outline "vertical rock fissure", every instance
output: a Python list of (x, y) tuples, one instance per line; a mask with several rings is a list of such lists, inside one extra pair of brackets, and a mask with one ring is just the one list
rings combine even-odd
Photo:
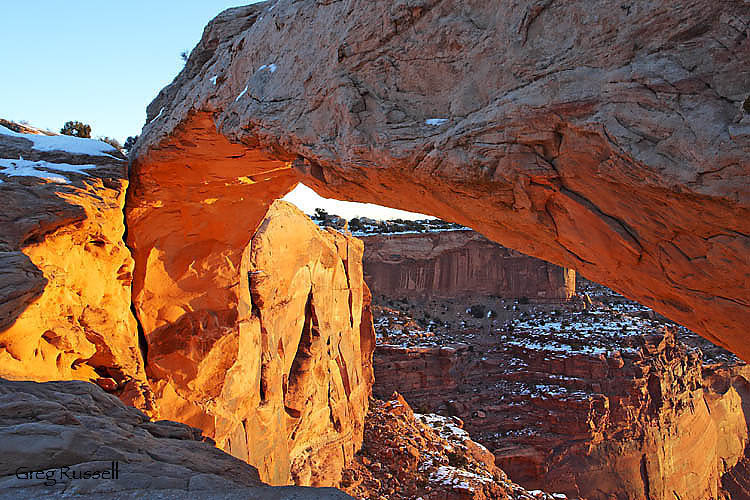
[(131, 298), (130, 309), (135, 319), (138, 340), (138, 344), (144, 368), (145, 369), (148, 365), (148, 344), (143, 327), (138, 317), (137, 311), (131, 293)]
[[(148, 343), (143, 326), (139, 317), (135, 302), (133, 283), (131, 281), (130, 288), (130, 309), (136, 323), (136, 327), (139, 350), (141, 355), (144, 371), (148, 365)], [(123, 243), (130, 255), (131, 259), (135, 262), (134, 251), (128, 244), (128, 235), (129, 233), (128, 220), (125, 214), (125, 203), (121, 208), (124, 229), (122, 237)], [(128, 182), (125, 195), (125, 200), (129, 200), (130, 191), (133, 185), (131, 182)], [(127, 172), (130, 173), (130, 167)]]
[(350, 327), (353, 328), (354, 324), (353, 310), (352, 309), (353, 303), (353, 299), (351, 282), (349, 264), (349, 243), (350, 242), (346, 241), (346, 257), (343, 261), (343, 265), (346, 278), (347, 282), (348, 296), (349, 313), (350, 321)]
[(288, 415), (294, 418), (300, 418), (307, 397), (306, 382), (310, 375), (310, 370), (313, 360), (314, 345), (320, 336), (318, 320), (313, 303), (312, 287), (309, 292), (305, 308), (305, 318), (297, 350), (288, 377), (288, 389), (284, 399), (284, 407)]
[(641, 462), (640, 471), (644, 489), (644, 496), (646, 500), (652, 500), (650, 494), (650, 485), (647, 467), (647, 458), (645, 454), (641, 458)]

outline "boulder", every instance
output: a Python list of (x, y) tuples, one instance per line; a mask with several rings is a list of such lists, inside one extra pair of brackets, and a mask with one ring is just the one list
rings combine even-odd
[(78, 381), (40, 383), (0, 379), (0, 476), (0, 500), (29, 498), (48, 499), (70, 497), (84, 499), (189, 498), (283, 500), (301, 499), (334, 500), (352, 498), (334, 489), (313, 489), (295, 487), (271, 488), (261, 482), (256, 468), (219, 450), (195, 428), (169, 421), (152, 421), (139, 410), (124, 405), (121, 401), (92, 384)]

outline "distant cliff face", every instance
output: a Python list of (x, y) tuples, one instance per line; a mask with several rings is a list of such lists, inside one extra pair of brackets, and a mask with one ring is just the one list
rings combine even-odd
[(747, 467), (750, 417), (750, 370), (744, 364), (702, 366), (700, 354), (676, 339), (672, 331), (664, 331), (657, 321), (631, 314), (623, 306), (572, 313), (562, 306), (553, 315), (527, 314), (525, 321), (515, 321), (513, 330), (484, 333), (474, 330), (426, 335), (399, 329), (405, 322), (402, 315), (376, 315), (379, 342), (375, 355), (375, 397), (384, 397), (398, 391), (419, 410), (460, 416), (472, 438), (494, 452), (497, 464), (516, 482), (530, 488), (550, 487), (569, 495), (593, 500), (702, 500), (721, 497), (721, 491), (740, 491), (748, 485), (742, 476)]
[(563, 300), (571, 298), (575, 292), (575, 272), (520, 253), (502, 246), (487, 239), (480, 234), (469, 230), (459, 230), (397, 235), (382, 234), (362, 237), (365, 247), (363, 264), (366, 281), (374, 296), (405, 297), (417, 298), (438, 297), (451, 298), (476, 295), (493, 295), (508, 298), (528, 298), (532, 300)]

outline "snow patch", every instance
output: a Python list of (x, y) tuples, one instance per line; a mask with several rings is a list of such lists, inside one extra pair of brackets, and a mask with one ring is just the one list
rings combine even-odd
[(436, 118), (433, 118), (425, 120), (425, 124), (431, 126), (438, 126), (448, 121), (448, 119)]
[(96, 165), (75, 165), (64, 163), (55, 163), (43, 161), (32, 161), (21, 159), (16, 160), (6, 159), (0, 159), (0, 174), (11, 176), (25, 176), (41, 178), (53, 182), (69, 184), (70, 180), (66, 177), (62, 175), (49, 172), (45, 170), (40, 170), (41, 168), (84, 175), (90, 175), (83, 170), (97, 168)]
[(118, 150), (112, 146), (104, 142), (99, 140), (62, 135), (52, 136), (18, 133), (0, 125), (0, 134), (8, 136), (23, 138), (33, 142), (33, 150), (44, 152), (53, 151), (64, 151), (72, 154), (76, 154), (94, 156), (108, 156), (121, 160), (109, 154)]
[(264, 64), (258, 68), (258, 71), (262, 71), (267, 69), (269, 72), (274, 73), (277, 69), (277, 64), (273, 63), (269, 65)]
[(210, 80), (213, 85), (216, 85), (217, 81), (218, 75), (211, 77)]
[(155, 117), (146, 124), (148, 124), (152, 123), (159, 119), (162, 115), (165, 108), (163, 107), (161, 107), (156, 117)]
[(240, 94), (236, 97), (234, 102), (236, 102), (246, 94), (248, 90), (249, 86), (247, 84), (246, 86)]

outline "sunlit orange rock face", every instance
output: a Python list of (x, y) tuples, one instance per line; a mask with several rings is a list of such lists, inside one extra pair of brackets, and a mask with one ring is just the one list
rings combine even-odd
[(369, 296), (362, 278), (362, 242), (332, 230), (322, 230), (292, 205), (279, 201), (273, 204), (251, 242), (240, 253), (234, 280), (237, 302), (236, 311), (201, 310), (160, 328), (146, 331), (148, 342), (148, 372), (162, 417), (196, 426), (215, 439), (219, 447), (257, 467), (263, 480), (272, 484), (337, 485), (344, 465), (361, 445), (364, 417), (372, 384), (372, 356), (374, 333), (369, 308)]
[[(701, 0), (676, 5), (660, 0), (638, 4), (516, 1), (500, 9), (493, 3), (468, 3), (455, 0), (396, 3), (387, 1), (320, 2), (283, 0), (229, 10), (210, 23), (182, 73), (148, 107), (149, 120), (136, 150), (135, 182), (155, 180), (154, 187), (132, 194), (130, 218), (145, 221), (131, 241), (136, 245), (137, 295), (147, 331), (169, 324), (211, 302), (209, 310), (233, 300), (227, 287), (191, 296), (191, 248), (211, 249), (212, 262), (195, 258), (212, 273), (238, 265), (235, 257), (220, 259), (230, 241), (213, 231), (203, 234), (204, 222), (253, 226), (261, 209), (227, 209), (238, 202), (237, 191), (212, 189), (266, 163), (265, 172), (293, 161), (306, 182), (324, 195), (388, 205), (438, 216), (471, 227), (506, 246), (577, 271), (651, 307), (748, 359), (750, 220), (750, 121), (746, 107), (750, 41), (746, 35), (750, 3)], [(292, 181), (282, 173), (256, 196), (257, 204), (285, 191)], [(186, 223), (166, 237), (148, 237), (147, 231), (161, 231), (159, 212)], [(224, 205), (197, 204), (198, 179), (212, 187), (206, 198), (219, 198)]]
[(147, 411), (152, 410), (140, 351), (136, 324), (130, 308), (133, 261), (123, 241), (124, 226), (123, 209), (127, 184), (127, 161), (115, 149), (99, 141), (14, 133), (4, 127), (0, 132), (0, 315), (0, 378), (41, 381), (78, 379), (97, 382), (108, 391)]

